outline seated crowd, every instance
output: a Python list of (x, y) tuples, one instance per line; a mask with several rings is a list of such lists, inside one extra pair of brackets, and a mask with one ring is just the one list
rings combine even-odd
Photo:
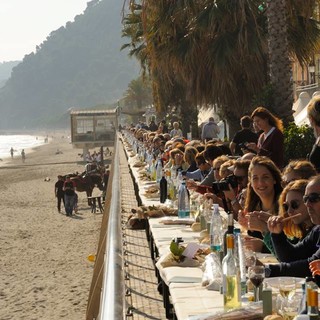
[[(283, 128), (282, 121), (263, 107), (256, 108), (251, 116), (246, 116), (241, 119), (242, 130), (237, 133), (229, 146), (216, 139), (207, 141), (194, 140), (190, 141), (182, 137), (178, 124), (174, 123), (173, 130), (162, 133), (165, 122), (161, 122), (159, 127), (155, 126), (153, 131), (140, 127), (131, 128), (132, 132), (154, 158), (162, 160), (164, 169), (170, 171), (172, 175), (177, 175), (179, 171), (187, 181), (187, 188), (202, 194), (205, 199), (211, 199), (227, 211), (232, 212), (234, 217), (247, 232), (244, 243), (246, 247), (256, 252), (273, 253), (278, 260), (278, 264), (266, 265), (266, 276), (294, 276), (305, 277), (319, 272), (309, 267), (311, 262), (320, 259), (320, 178), (317, 171), (320, 167), (320, 98), (316, 97), (309, 103), (308, 114), (311, 125), (314, 129), (316, 141), (308, 159), (293, 159), (285, 166)], [(218, 190), (216, 182), (227, 181), (228, 189)], [(253, 124), (257, 132), (250, 129)]]

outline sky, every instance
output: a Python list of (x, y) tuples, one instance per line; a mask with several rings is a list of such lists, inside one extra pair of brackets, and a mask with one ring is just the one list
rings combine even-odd
[(22, 60), (25, 55), (35, 51), (36, 46), (42, 43), (52, 31), (56, 30), (62, 26), (65, 26), (66, 22), (70, 21), (74, 21), (74, 17), (79, 14), (82, 14), (90, 0), (0, 0), (0, 62)]

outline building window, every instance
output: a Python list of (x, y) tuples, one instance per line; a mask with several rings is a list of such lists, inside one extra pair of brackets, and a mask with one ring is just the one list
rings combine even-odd
[(93, 119), (77, 119), (77, 128), (76, 132), (79, 134), (84, 133), (92, 133), (93, 131)]

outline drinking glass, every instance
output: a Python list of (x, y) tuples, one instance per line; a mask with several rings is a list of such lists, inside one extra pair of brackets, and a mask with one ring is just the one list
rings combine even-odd
[(302, 297), (297, 295), (296, 295), (291, 298), (292, 299), (284, 298), (282, 302), (281, 308), (279, 311), (280, 315), (282, 316), (284, 320), (293, 320), (296, 315), (298, 314), (301, 300)]
[(284, 299), (285, 300), (287, 300), (291, 298), (295, 293), (296, 287), (296, 283), (295, 278), (287, 277), (280, 277), (278, 281), (279, 292)]
[(192, 218), (196, 221), (198, 217), (199, 213), (199, 203), (196, 202), (198, 201), (193, 200), (191, 201), (190, 214), (190, 218)]
[(265, 270), (264, 266), (250, 266), (248, 270), (248, 277), (254, 287), (254, 300), (255, 302), (259, 301), (259, 286), (263, 283), (265, 276)]

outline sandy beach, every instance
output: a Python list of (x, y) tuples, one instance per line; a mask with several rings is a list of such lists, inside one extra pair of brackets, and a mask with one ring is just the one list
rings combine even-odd
[[(20, 156), (0, 162), (0, 268), (0, 320), (6, 320), (11, 319), (15, 320), (62, 319), (74, 320), (85, 319), (86, 307), (93, 270), (93, 263), (87, 260), (88, 255), (95, 252), (97, 247), (102, 214), (93, 214), (88, 206), (85, 193), (79, 193), (79, 212), (75, 217), (70, 218), (58, 212), (54, 195), (54, 186), (58, 174), (64, 174), (83, 171), (84, 167), (78, 154), (82, 149), (73, 149), (68, 139), (56, 132), (53, 137), (49, 134), (49, 143), (36, 148), (32, 153), (27, 149), (25, 163), (22, 163)], [(55, 154), (58, 148), (63, 154)], [(50, 181), (45, 181), (46, 177), (50, 177)]]

